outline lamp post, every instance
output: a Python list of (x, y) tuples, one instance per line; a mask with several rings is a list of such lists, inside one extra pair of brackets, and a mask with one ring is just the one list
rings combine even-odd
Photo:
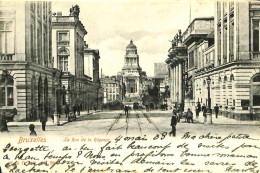
[(208, 85), (208, 107), (207, 114), (209, 117), (209, 123), (213, 124), (212, 123), (212, 119), (211, 104), (210, 91), (210, 87), (211, 79), (209, 75), (206, 80)]

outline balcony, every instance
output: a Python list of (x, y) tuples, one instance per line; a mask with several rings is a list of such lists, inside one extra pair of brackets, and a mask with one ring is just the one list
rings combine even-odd
[(13, 54), (1, 54), (0, 56), (0, 60), (3, 61), (12, 61), (13, 59)]
[(62, 41), (58, 41), (57, 44), (59, 46), (69, 46), (69, 43), (71, 42), (63, 40)]

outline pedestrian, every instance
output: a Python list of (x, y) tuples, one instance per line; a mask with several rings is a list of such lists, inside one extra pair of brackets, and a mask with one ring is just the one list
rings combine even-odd
[(80, 107), (81, 106), (77, 105), (77, 113), (79, 117), (80, 115)]
[(201, 107), (200, 102), (197, 102), (196, 111), (196, 118), (198, 119), (200, 111), (201, 111)]
[(218, 118), (219, 108), (217, 103), (216, 106), (214, 108), (216, 118)]
[(35, 130), (34, 131), (35, 127), (34, 124), (30, 124), (29, 126), (30, 132), (30, 136), (37, 136), (37, 134)]
[(74, 120), (76, 120), (76, 114), (77, 108), (75, 104), (73, 107), (73, 112)]
[(202, 107), (202, 108), (204, 120), (204, 123), (208, 122), (207, 121), (207, 117), (206, 112), (207, 114), (207, 109), (204, 103)]
[(66, 118), (67, 117), (69, 117), (69, 112), (70, 112), (68, 104), (66, 104), (65, 109)]
[(125, 105), (124, 109), (125, 113), (125, 115), (129, 116), (128, 115), (128, 106)]
[(42, 130), (45, 131), (46, 121), (47, 123), (47, 116), (46, 115), (42, 115), (40, 120), (42, 124)]
[(190, 109), (189, 107), (186, 114), (187, 122), (190, 123), (190, 120), (193, 124), (193, 114), (191, 110)]
[(94, 111), (96, 112), (97, 109), (95, 105), (94, 106)]
[(170, 134), (171, 137), (171, 135), (176, 136), (176, 130), (177, 120), (176, 111), (175, 111), (172, 116), (171, 120), (171, 124), (170, 124), (172, 127), (172, 131), (168, 134)]
[(7, 121), (5, 113), (5, 111), (3, 111), (3, 114), (2, 114), (0, 126), (1, 132), (6, 131), (8, 131)]

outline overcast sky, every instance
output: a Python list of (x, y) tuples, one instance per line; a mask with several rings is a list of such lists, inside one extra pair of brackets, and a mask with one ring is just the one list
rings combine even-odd
[(100, 50), (100, 67), (105, 75), (115, 75), (122, 69), (124, 60), (126, 46), (127, 46), (132, 38), (137, 47), (140, 60), (140, 65), (144, 71), (146, 71), (148, 76), (154, 76), (154, 62), (164, 62), (167, 56), (171, 44), (168, 40), (172, 39), (179, 29), (185, 30), (189, 24), (190, 18), (190, 6), (191, 8), (191, 20), (197, 17), (201, 17), (214, 16), (214, 2), (208, 0), (202, 1), (190, 0), (172, 0), (168, 1), (164, 0), (117, 0), (111, 1), (99, 0), (71, 1), (56, 1), (52, 3), (52, 12), (62, 11), (63, 15), (69, 15), (69, 10), (73, 5), (78, 4), (80, 8), (80, 13), (79, 17), (88, 32), (89, 33), (85, 36), (85, 40), (91, 48)]

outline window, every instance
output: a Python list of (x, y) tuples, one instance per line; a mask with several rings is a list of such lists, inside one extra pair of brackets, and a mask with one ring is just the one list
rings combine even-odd
[(253, 100), (253, 106), (260, 106), (260, 75), (258, 75), (254, 77), (252, 81), (253, 81), (252, 84), (251, 90), (253, 99), (252, 102)]
[(0, 106), (13, 106), (13, 86), (14, 82), (11, 76), (6, 76), (0, 75), (0, 97), (1, 95), (0, 100)]
[(192, 68), (194, 65), (194, 52), (193, 51), (189, 53), (189, 59), (187, 60), (189, 60), (188, 64), (189, 68)]
[(61, 70), (67, 72), (68, 70), (68, 56), (59, 56), (59, 70)]
[(253, 21), (253, 52), (259, 52), (259, 21)]
[(68, 33), (66, 32), (60, 32), (58, 35), (58, 40), (61, 41), (69, 41)]
[(0, 54), (14, 54), (14, 37), (13, 26), (13, 22), (11, 21), (0, 21)]

